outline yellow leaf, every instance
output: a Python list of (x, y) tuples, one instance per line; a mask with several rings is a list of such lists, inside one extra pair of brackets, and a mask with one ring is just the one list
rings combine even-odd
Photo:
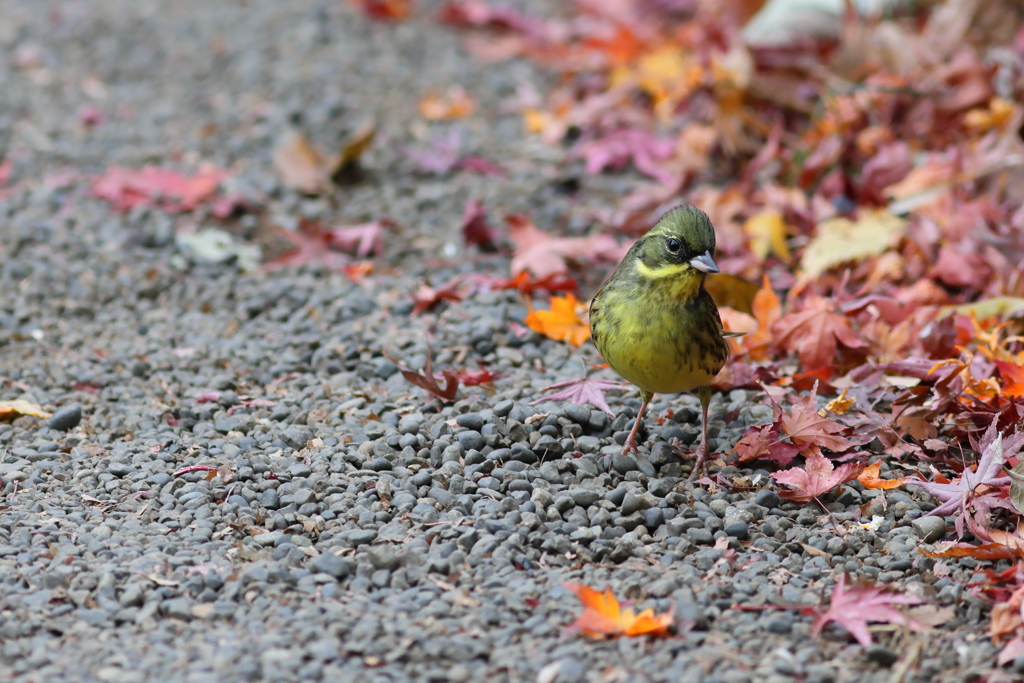
[(579, 346), (590, 338), (589, 323), (581, 317), (580, 313), (586, 311), (586, 307), (575, 299), (570, 292), (566, 297), (551, 297), (551, 310), (535, 310), (531, 309), (524, 322), (533, 330), (557, 341), (563, 341), (575, 346)]
[(0, 422), (10, 422), (22, 416), (31, 416), (43, 418), (48, 418), (51, 414), (45, 411), (39, 406), (24, 400), (0, 401)]
[(769, 254), (773, 253), (786, 263), (790, 259), (789, 247), (786, 240), (788, 233), (788, 227), (780, 213), (773, 210), (766, 210), (751, 216), (744, 224), (743, 229), (749, 240), (751, 251), (763, 262)]
[(822, 417), (826, 417), (826, 412), (831, 412), (836, 415), (845, 415), (855, 404), (857, 400), (853, 397), (848, 397), (846, 388), (841, 395), (828, 402), (819, 412)]
[(971, 303), (943, 307), (942, 311), (943, 315), (955, 312), (968, 315), (973, 313), (980, 321), (993, 317), (1003, 317), (1024, 314), (1024, 298), (1008, 296), (998, 296)]
[(901, 235), (906, 224), (905, 220), (883, 210), (863, 211), (857, 222), (842, 217), (830, 219), (819, 224), (816, 234), (804, 251), (801, 263), (802, 272), (807, 276), (813, 278), (840, 264), (859, 261), (882, 253), (894, 245)]

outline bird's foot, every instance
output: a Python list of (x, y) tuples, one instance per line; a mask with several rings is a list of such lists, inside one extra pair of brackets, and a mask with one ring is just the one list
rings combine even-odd
[(625, 441), (623, 446), (622, 455), (633, 454), (640, 452), (636, 441), (635, 435), (630, 434)]
[(693, 480), (701, 478), (707, 474), (707, 462), (709, 455), (709, 450), (706, 444), (702, 444), (697, 449), (695, 453), (695, 461), (689, 479)]

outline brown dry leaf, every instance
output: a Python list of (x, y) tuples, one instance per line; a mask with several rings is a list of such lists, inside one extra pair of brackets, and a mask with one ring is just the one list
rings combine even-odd
[(295, 130), (290, 132), (273, 153), (274, 166), (282, 183), (287, 187), (295, 189), (307, 194), (317, 194), (330, 188), (331, 164), (309, 141), (303, 132)]
[(28, 401), (19, 399), (8, 401), (0, 401), (0, 422), (10, 422), (22, 416), (31, 416), (43, 418), (48, 418), (51, 414), (45, 411), (39, 406)]
[(801, 259), (801, 270), (806, 277), (814, 278), (835, 266), (845, 263), (856, 262), (882, 253), (894, 245), (901, 235), (906, 224), (905, 220), (886, 211), (864, 211), (856, 222), (840, 217), (830, 219), (818, 225), (816, 235), (807, 246)]
[(376, 129), (372, 123), (366, 123), (347, 139), (340, 152), (332, 157), (324, 154), (315, 148), (303, 132), (297, 130), (291, 131), (274, 151), (273, 162), (279, 177), (284, 185), (307, 194), (318, 194), (330, 191), (336, 178), (352, 169), (373, 141)]

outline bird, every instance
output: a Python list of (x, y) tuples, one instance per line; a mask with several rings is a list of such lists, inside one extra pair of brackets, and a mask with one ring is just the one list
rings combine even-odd
[(704, 286), (707, 275), (720, 272), (714, 258), (716, 242), (714, 229), (708, 215), (690, 204), (669, 209), (629, 250), (616, 269), (593, 298), (590, 307), (590, 328), (593, 341), (606, 362), (616, 373), (639, 389), (642, 403), (634, 424), (624, 444), (622, 454), (637, 453), (636, 436), (647, 408), (655, 394), (679, 393), (696, 389), (702, 411), (702, 435), (691, 477), (705, 470), (708, 456), (708, 410), (712, 394), (711, 383), (725, 363), (730, 353), (717, 306)]

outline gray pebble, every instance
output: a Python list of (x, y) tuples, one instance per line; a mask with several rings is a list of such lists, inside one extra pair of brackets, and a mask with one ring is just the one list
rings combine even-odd
[(47, 422), (47, 426), (51, 429), (58, 431), (68, 431), (76, 427), (80, 423), (83, 414), (82, 407), (79, 403), (71, 403), (62, 407), (51, 415)]
[(934, 542), (942, 538), (946, 531), (946, 523), (943, 518), (935, 516), (923, 516), (912, 521), (911, 525), (923, 541), (927, 543)]

